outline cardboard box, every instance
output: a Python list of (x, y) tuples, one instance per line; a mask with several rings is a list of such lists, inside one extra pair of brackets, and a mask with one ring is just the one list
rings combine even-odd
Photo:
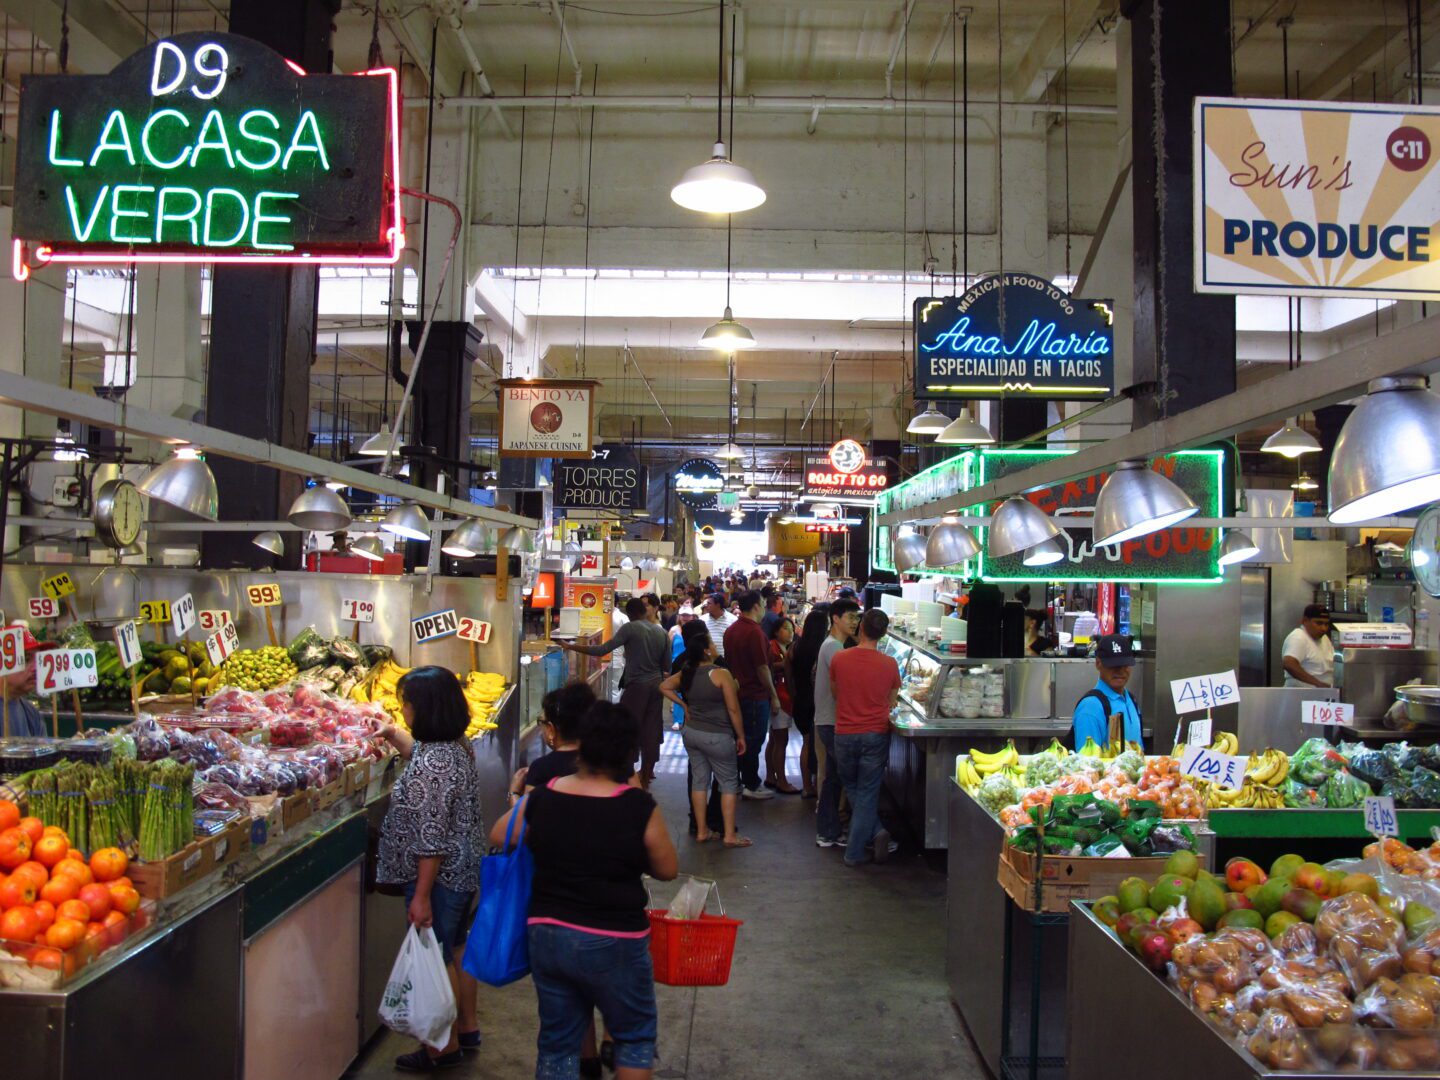
[(371, 775), (371, 761), (368, 757), (346, 766), (343, 778), (344, 792), (346, 796), (365, 791), (369, 784)]
[(335, 781), (319, 789), (312, 790), (314, 810), (318, 811), (326, 809), (338, 802), (345, 795), (345, 779), (343, 775)]
[(237, 861), (252, 849), (252, 824), (250, 819), (242, 818), (231, 825), (222, 833), (205, 841), (210, 845), (213, 869), (219, 870)]
[(1043, 881), (1040, 906), (1036, 906), (1034, 893), (1036, 859), (1032, 854), (1020, 851), (1007, 843), (1002, 849), (997, 879), (1011, 898), (1022, 910), (1061, 913), (1067, 911), (1071, 900), (1088, 900), (1114, 894), (1122, 880), (1132, 875), (1151, 880), (1163, 871), (1167, 856), (1116, 858), (1046, 856), (1041, 865)]
[(164, 860), (153, 862), (133, 862), (127, 871), (137, 891), (145, 899), (157, 900), (166, 898), (198, 881), (216, 868), (214, 860), (214, 843), (217, 838), (208, 838), (192, 843)]
[(313, 793), (307, 790), (297, 792), (281, 801), (282, 819), (282, 830), (287, 832), (296, 827), (313, 815), (315, 801)]

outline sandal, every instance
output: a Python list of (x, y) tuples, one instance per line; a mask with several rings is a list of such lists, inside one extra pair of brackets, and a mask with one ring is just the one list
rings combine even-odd
[(395, 1058), (395, 1068), (400, 1071), (415, 1072), (423, 1072), (436, 1071), (459, 1067), (464, 1064), (464, 1053), (458, 1049), (447, 1055), (433, 1057), (423, 1048)]
[(713, 831), (702, 837), (696, 834), (695, 839), (697, 843), (707, 843), (716, 839), (719, 834)]
[(730, 848), (746, 848), (752, 846), (753, 841), (746, 837), (737, 836), (734, 841), (728, 840), (723, 841), (725, 847)]

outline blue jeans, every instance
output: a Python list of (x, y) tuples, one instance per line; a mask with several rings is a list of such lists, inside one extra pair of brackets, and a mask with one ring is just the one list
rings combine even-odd
[[(446, 963), (450, 964), (454, 958), (454, 951), (457, 947), (463, 950), (470, 927), (470, 906), (475, 896), (475, 891), (461, 892), (448, 888), (437, 880), (433, 883), (430, 898), (432, 918), (432, 927)], [(411, 881), (404, 885), (404, 897), (407, 909), (415, 896), (417, 882)]]
[(740, 704), (746, 747), (745, 753), (739, 756), (739, 768), (742, 786), (751, 791), (757, 790), (761, 784), (759, 769), (761, 750), (770, 728), (771, 702), (766, 700), (742, 700)]
[(832, 841), (838, 840), (841, 834), (839, 803), (841, 784), (838, 761), (836, 757), (835, 729), (833, 725), (817, 725), (814, 729), (817, 737), (824, 747), (826, 758), (825, 776), (818, 792), (816, 816), (817, 838)]
[(581, 1041), (597, 1007), (602, 1015), (606, 1032), (614, 1043), (617, 1068), (651, 1069), (659, 1027), (648, 938), (610, 937), (555, 925), (539, 924), (528, 927), (530, 961), (538, 1002), (540, 1026), (537, 1042), (536, 1080), (570, 1080), (579, 1076)]
[(879, 798), (889, 754), (890, 737), (888, 733), (836, 734), (834, 740), (841, 781), (851, 804), (851, 819), (845, 861), (852, 865), (866, 861), (866, 850), (880, 828), (878, 809)]

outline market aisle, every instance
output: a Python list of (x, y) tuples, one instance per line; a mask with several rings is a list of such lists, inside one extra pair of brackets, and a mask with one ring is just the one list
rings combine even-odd
[[(775, 1077), (824, 1079), (867, 1076), (943, 1076), (957, 1080), (984, 1075), (948, 1002), (944, 981), (944, 879), (916, 856), (903, 854), (887, 866), (848, 870), (836, 849), (822, 850), (813, 846), (812, 803), (793, 796), (742, 804), (742, 832), (756, 841), (751, 849), (730, 852), (717, 845), (696, 846), (686, 834), (683, 750), (678, 736), (668, 734), (655, 791), (679, 844), (681, 872), (717, 878), (729, 913), (745, 921), (729, 986), (695, 991), (658, 986), (661, 1028), (656, 1077), (674, 1080), (758, 1080)], [(502, 990), (481, 988), (481, 1027), (486, 1041), (480, 1054), (450, 1076), (513, 1080), (533, 1074), (536, 1020), (533, 990), (528, 979)], [(376, 1039), (351, 1075), (359, 1080), (395, 1076), (391, 1060), (414, 1044), (386, 1032)]]

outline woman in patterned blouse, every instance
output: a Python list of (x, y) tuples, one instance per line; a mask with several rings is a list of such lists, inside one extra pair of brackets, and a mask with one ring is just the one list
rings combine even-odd
[(476, 1018), (476, 982), (455, 964), (454, 949), (465, 942), (484, 841), (477, 768), (470, 744), (463, 736), (468, 723), (468, 708), (455, 673), (437, 665), (416, 668), (400, 679), (399, 690), (407, 730), (388, 724), (382, 733), (409, 762), (393, 789), (381, 832), (377, 881), (403, 886), (409, 923), (435, 929), (457, 998), (458, 1017), (447, 1045), (440, 1052), (424, 1046), (395, 1060), (397, 1069), (422, 1072), (461, 1065), (464, 1052), (478, 1050), (480, 1041)]

